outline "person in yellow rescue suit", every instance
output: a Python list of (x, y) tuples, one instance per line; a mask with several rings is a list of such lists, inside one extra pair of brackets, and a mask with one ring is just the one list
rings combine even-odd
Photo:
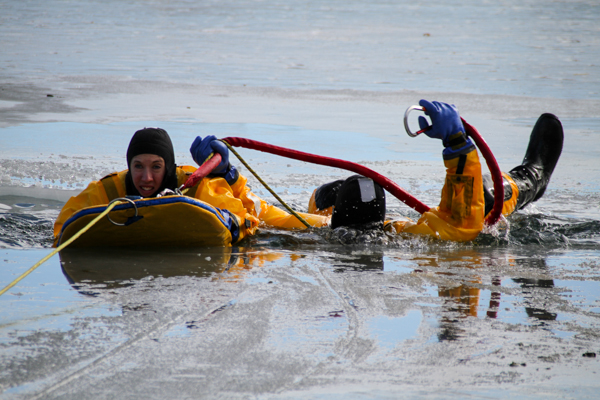
[[(385, 221), (385, 194), (382, 188), (370, 179), (357, 176), (323, 185), (315, 190), (309, 204), (309, 213), (300, 213), (311, 226), (320, 227), (329, 225), (333, 228), (344, 226), (359, 228), (384, 228), (389, 231), (431, 235), (446, 240), (465, 241), (474, 239), (482, 229), (485, 216), (493, 206), (493, 186), (489, 177), (482, 177), (479, 159), (474, 145), (466, 135), (456, 107), (447, 104), (420, 100), (432, 122), (431, 128), (423, 116), (418, 121), (428, 136), (441, 139), (444, 145), (443, 157), (447, 172), (440, 205), (429, 210), (417, 221)], [(64, 206), (54, 225), (55, 246), (59, 237), (62, 226), (74, 213), (85, 207), (107, 204), (114, 198), (129, 196), (152, 197), (170, 193), (182, 185), (195, 168), (190, 166), (176, 167), (172, 143), (166, 131), (159, 128), (145, 128), (135, 133), (127, 150), (128, 170), (112, 174), (92, 183), (79, 195), (71, 198)], [(186, 195), (199, 199), (230, 214), (234, 222), (230, 229), (235, 242), (255, 233), (259, 222), (282, 229), (305, 229), (304, 225), (293, 216), (255, 196), (246, 185), (247, 180), (230, 164), (227, 146), (211, 135), (204, 138), (197, 137), (190, 149), (194, 161), (200, 165), (215, 151), (222, 156), (222, 161), (211, 174), (189, 190)], [(505, 198), (503, 213), (507, 215), (540, 198), (544, 192), (562, 149), (563, 133), (561, 123), (553, 114), (543, 114), (534, 127), (523, 163), (504, 176)]]
[[(190, 166), (176, 166), (171, 139), (165, 130), (158, 128), (144, 128), (134, 133), (127, 150), (127, 170), (111, 174), (98, 181), (91, 182), (81, 193), (69, 199), (61, 211), (54, 225), (54, 246), (57, 246), (62, 227), (68, 219), (81, 209), (88, 207), (108, 204), (112, 200), (120, 197), (145, 198), (173, 194), (197, 168)], [(208, 136), (203, 139), (197, 137), (190, 150), (194, 159), (198, 164), (202, 164), (212, 152), (219, 152), (222, 156), (222, 161), (209, 176), (203, 179), (187, 191), (185, 195), (201, 200), (219, 209), (230, 217), (231, 224), (229, 228), (232, 234), (233, 242), (237, 242), (246, 236), (254, 234), (260, 221), (270, 225), (285, 229), (301, 228), (305, 227), (296, 217), (274, 206), (270, 205), (252, 193), (246, 183), (246, 178), (238, 173), (237, 169), (229, 163), (227, 146), (213, 136)], [(300, 213), (310, 225), (319, 227), (328, 225), (329, 217)]]
[[(349, 226), (361, 229), (367, 227), (381, 227), (390, 232), (401, 232), (430, 235), (444, 240), (467, 241), (475, 239), (482, 230), (485, 218), (494, 205), (493, 183), (489, 175), (482, 176), (480, 162), (475, 146), (467, 136), (456, 107), (448, 104), (421, 100), (419, 104), (425, 108), (425, 114), (431, 118), (431, 127), (423, 116), (419, 117), (419, 125), (429, 137), (441, 139), (444, 146), (443, 157), (446, 170), (446, 177), (439, 205), (424, 213), (418, 221), (405, 220), (385, 221), (385, 194), (382, 188), (371, 180), (357, 175), (323, 185), (315, 190), (309, 203), (309, 212), (332, 216), (331, 227)], [(543, 195), (562, 150), (564, 136), (561, 121), (552, 114), (547, 113), (540, 116), (532, 131), (529, 144), (522, 164), (507, 173), (503, 173), (504, 201), (502, 212), (505, 216), (537, 200)]]

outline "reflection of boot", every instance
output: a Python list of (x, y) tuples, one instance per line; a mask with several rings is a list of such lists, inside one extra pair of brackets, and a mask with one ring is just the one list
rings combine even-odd
[(540, 116), (531, 133), (530, 140), (522, 165), (516, 167), (508, 173), (513, 179), (517, 185), (519, 192), (516, 209), (520, 209), (524, 207), (528, 204), (541, 198), (545, 191), (548, 183), (562, 151), (563, 143), (563, 132), (562, 125), (558, 118), (552, 114), (547, 113)]

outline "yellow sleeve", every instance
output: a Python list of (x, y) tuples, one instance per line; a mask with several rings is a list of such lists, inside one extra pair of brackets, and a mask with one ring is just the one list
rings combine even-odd
[(54, 246), (56, 246), (62, 227), (66, 221), (78, 211), (84, 208), (108, 203), (108, 198), (101, 181), (95, 181), (90, 183), (86, 189), (76, 196), (70, 198), (63, 207), (54, 225)]
[[(233, 186), (234, 192), (238, 193), (239, 198), (243, 201), (247, 209), (252, 211), (253, 215), (257, 217), (266, 225), (282, 229), (306, 229), (305, 225), (293, 215), (282, 209), (268, 203), (251, 192), (249, 187), (246, 185), (247, 179), (240, 175), (239, 179)], [(331, 218), (307, 213), (299, 213), (312, 227), (323, 227), (329, 224)]]
[(483, 228), (485, 207), (483, 193), (483, 188), (480, 162), (476, 149), (463, 156), (444, 161), (446, 168), (446, 177), (439, 206), (435, 207), (424, 213), (416, 223), (409, 221), (403, 221), (397, 224), (391, 223), (388, 228), (400, 232), (431, 235), (444, 240), (467, 241), (475, 239)]
[[(244, 176), (240, 175), (238, 179), (232, 186), (235, 195), (242, 200), (245, 207), (250, 213), (266, 225), (282, 229), (306, 229), (305, 225), (293, 215), (273, 205), (269, 205), (268, 203), (252, 193), (250, 189), (247, 185), (247, 180)], [(323, 227), (329, 224), (330, 218), (306, 213), (299, 213), (312, 227)]]
[[(292, 214), (277, 207), (272, 205), (267, 205), (264, 211), (260, 216), (262, 221), (267, 225), (282, 229), (306, 229), (306, 226)], [(330, 217), (320, 215), (305, 213), (298, 213), (301, 217), (305, 219), (308, 224), (314, 227), (323, 227), (328, 225), (330, 221)]]
[[(291, 214), (275, 206), (271, 205), (251, 192), (247, 184), (247, 179), (240, 174), (238, 178), (230, 187), (223, 178), (204, 179), (196, 193), (196, 197), (217, 207), (227, 209), (238, 217), (245, 230), (245, 234), (254, 234), (259, 221), (267, 225), (282, 229), (305, 229), (304, 224)], [(298, 213), (312, 226), (320, 227), (329, 225), (329, 217), (303, 213)]]

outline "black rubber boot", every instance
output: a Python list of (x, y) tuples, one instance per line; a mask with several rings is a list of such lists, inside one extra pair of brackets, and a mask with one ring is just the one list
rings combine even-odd
[(562, 125), (558, 118), (552, 114), (547, 113), (541, 115), (535, 125), (531, 134), (529, 144), (522, 165), (516, 167), (508, 173), (513, 179), (519, 188), (519, 192), (516, 209), (521, 209), (530, 203), (535, 201), (542, 197), (562, 151), (564, 135)]

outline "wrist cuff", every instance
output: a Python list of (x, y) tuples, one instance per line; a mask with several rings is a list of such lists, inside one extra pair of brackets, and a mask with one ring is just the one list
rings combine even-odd
[(467, 140), (467, 138), (464, 132), (462, 131), (458, 131), (458, 132), (447, 137), (443, 142), (444, 147), (448, 148), (452, 148), (454, 150), (463, 147)]
[(457, 157), (462, 154), (466, 154), (475, 149), (473, 142), (461, 131), (460, 131), (448, 137), (444, 142), (445, 150), (444, 148), (443, 155), (444, 159), (451, 159)]
[(239, 177), (239, 173), (235, 167), (230, 164), (229, 164), (227, 168), (224, 172), (218, 173), (213, 173), (209, 175), (212, 177), (220, 177), (225, 179), (230, 186), (234, 184), (238, 179)]

